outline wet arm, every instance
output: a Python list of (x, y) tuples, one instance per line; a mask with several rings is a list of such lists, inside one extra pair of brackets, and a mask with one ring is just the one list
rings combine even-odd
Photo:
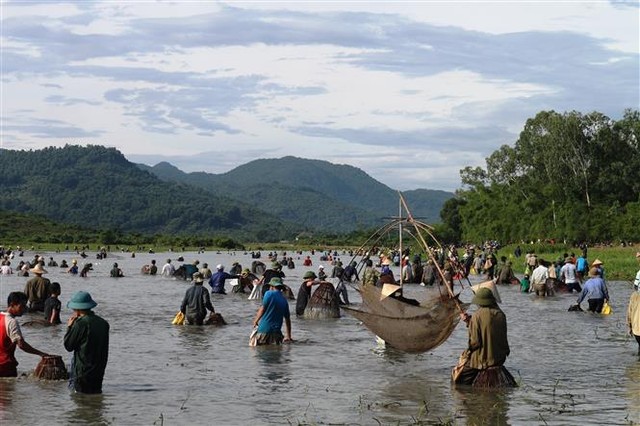
[(48, 356), (48, 354), (34, 348), (23, 339), (19, 339), (17, 342), (17, 346), (22, 350), (25, 352), (43, 357)]
[(264, 313), (264, 306), (261, 306), (257, 312), (256, 316), (253, 322), (253, 326), (256, 327), (257, 327), (261, 318)]

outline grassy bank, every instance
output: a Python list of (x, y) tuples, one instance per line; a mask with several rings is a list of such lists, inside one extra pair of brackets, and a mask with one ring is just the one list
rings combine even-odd
[[(632, 281), (640, 267), (640, 262), (636, 259), (635, 255), (640, 249), (640, 245), (635, 246), (619, 247), (588, 247), (588, 260), (590, 265), (596, 258), (604, 262), (605, 276), (608, 280)], [(515, 258), (514, 253), (516, 245), (509, 245), (499, 250), (498, 257), (503, 256), (507, 256), (513, 263), (514, 270), (518, 273), (523, 273), (525, 268), (524, 261), (524, 255), (529, 250), (533, 250), (539, 258), (550, 261), (554, 261), (562, 257), (566, 253), (573, 253), (577, 256), (580, 256), (582, 250), (562, 245), (535, 245), (520, 245), (522, 251), (522, 255), (519, 259)]]

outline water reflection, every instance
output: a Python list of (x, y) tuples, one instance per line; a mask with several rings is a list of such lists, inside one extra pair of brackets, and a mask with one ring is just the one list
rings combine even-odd
[(467, 419), (466, 425), (488, 425), (497, 426), (510, 424), (508, 415), (510, 394), (513, 390), (509, 389), (494, 391), (484, 391), (473, 389), (469, 386), (455, 386), (452, 390), (452, 396), (455, 406), (456, 415)]
[(16, 382), (15, 378), (0, 378), (0, 423), (4, 423), (9, 424), (8, 421), (16, 419), (11, 419), (4, 416), (12, 411), (11, 407), (13, 402), (13, 397), (15, 392)]
[(89, 395), (76, 393), (72, 393), (71, 398), (73, 405), (71, 409), (67, 413), (67, 419), (68, 424), (77, 424), (108, 425), (114, 423), (104, 415), (107, 407), (105, 394), (95, 394)]
[(628, 414), (630, 424), (640, 424), (640, 357), (638, 357), (636, 361), (629, 364), (625, 370), (625, 376), (628, 380), (626, 382), (626, 390), (627, 406), (629, 411)]

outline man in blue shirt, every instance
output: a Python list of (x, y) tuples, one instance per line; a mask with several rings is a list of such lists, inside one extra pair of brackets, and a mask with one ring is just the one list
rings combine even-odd
[[(280, 290), (285, 287), (279, 277), (273, 277), (269, 282), (270, 289), (265, 294), (263, 298), (262, 304), (257, 313), (253, 323), (255, 330), (250, 339), (250, 345), (254, 346), (274, 344), (278, 345), (284, 342), (292, 342), (290, 314), (288, 302)], [(285, 323), (286, 335), (281, 332), (283, 319)]]
[(587, 299), (589, 306), (588, 310), (592, 312), (601, 313), (604, 302), (609, 300), (609, 296), (605, 281), (599, 274), (598, 268), (592, 267), (589, 271), (589, 278), (584, 285), (581, 293), (577, 301), (578, 306), (583, 301)]

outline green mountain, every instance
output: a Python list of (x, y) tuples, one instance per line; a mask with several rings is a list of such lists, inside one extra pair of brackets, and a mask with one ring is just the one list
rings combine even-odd
[(284, 222), (272, 215), (258, 210), (252, 205), (220, 196), (214, 198), (208, 193), (182, 183), (166, 182), (132, 164), (116, 149), (97, 146), (67, 146), (63, 148), (49, 148), (32, 151), (0, 150), (0, 170), (4, 171), (0, 182), (0, 210), (36, 214), (58, 222), (100, 229), (108, 229), (149, 234), (158, 233), (181, 235), (221, 235), (230, 234), (234, 237), (263, 241), (271, 241), (290, 237), (303, 229)]
[[(149, 171), (163, 180), (183, 183), (199, 187), (219, 196), (224, 196), (237, 200), (253, 200), (262, 210), (270, 212), (283, 220), (291, 221), (313, 229), (321, 229), (327, 232), (343, 232), (382, 224), (383, 218), (398, 214), (398, 192), (372, 178), (363, 171), (353, 166), (333, 164), (325, 161), (304, 159), (289, 156), (278, 159), (261, 159), (252, 161), (223, 174), (213, 174), (201, 172), (185, 173), (168, 163), (162, 162), (152, 167), (140, 165), (142, 169)], [(413, 215), (429, 222), (440, 222), (439, 213), (445, 201), (453, 196), (450, 192), (422, 189), (404, 192)]]

